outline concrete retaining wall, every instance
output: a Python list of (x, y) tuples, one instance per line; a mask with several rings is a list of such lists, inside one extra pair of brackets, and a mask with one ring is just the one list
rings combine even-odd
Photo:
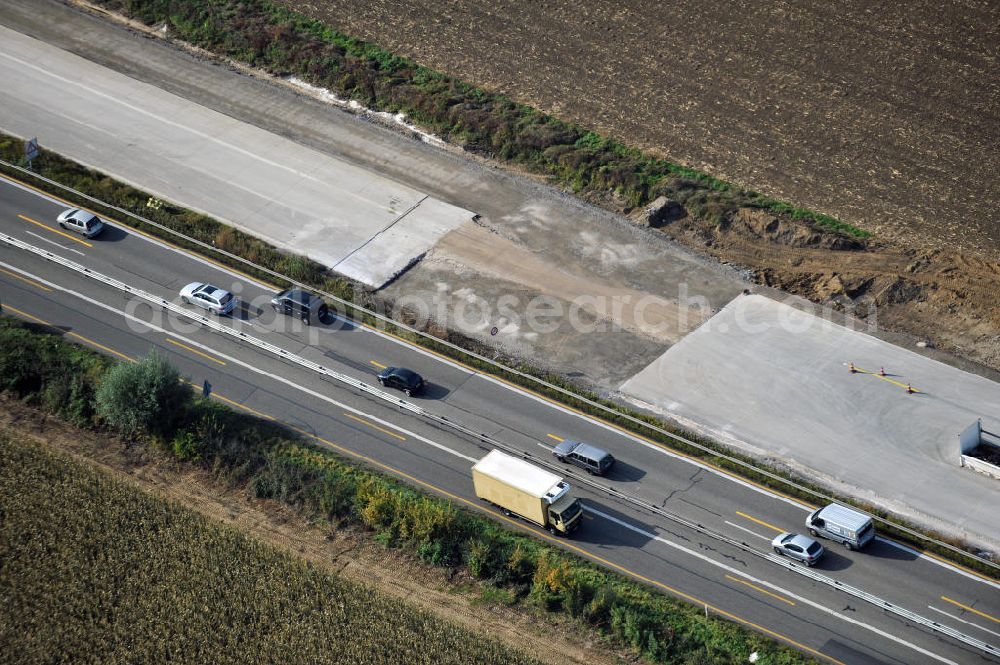
[(1000, 466), (989, 463), (983, 460), (962, 454), (961, 457), (961, 463), (963, 467), (967, 467), (973, 470), (991, 477), (1000, 481)]

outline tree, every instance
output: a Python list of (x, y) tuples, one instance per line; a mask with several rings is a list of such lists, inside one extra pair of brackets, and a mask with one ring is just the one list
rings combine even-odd
[(143, 434), (153, 434), (167, 438), (171, 436), (180, 417), (192, 399), (192, 393), (180, 380), (179, 372), (152, 349), (145, 358), (133, 363), (125, 362), (114, 366), (103, 378), (95, 396), (96, 410), (106, 424), (126, 438), (135, 438)]

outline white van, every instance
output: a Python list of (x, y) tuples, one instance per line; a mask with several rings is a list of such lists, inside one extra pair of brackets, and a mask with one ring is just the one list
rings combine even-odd
[(805, 524), (811, 535), (824, 537), (842, 543), (848, 550), (861, 549), (871, 541), (875, 535), (874, 525), (870, 517), (865, 514), (838, 504), (831, 504), (808, 514)]

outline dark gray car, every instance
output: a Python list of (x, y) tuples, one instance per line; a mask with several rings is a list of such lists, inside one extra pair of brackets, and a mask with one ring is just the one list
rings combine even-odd
[(276, 312), (301, 319), (307, 326), (316, 321), (323, 322), (329, 314), (328, 305), (318, 296), (302, 289), (289, 289), (279, 293), (271, 299), (271, 305)]
[(584, 469), (590, 474), (599, 475), (604, 475), (615, 462), (615, 458), (609, 453), (595, 446), (585, 443), (566, 440), (559, 443), (553, 450), (554, 456), (561, 462), (568, 462)]

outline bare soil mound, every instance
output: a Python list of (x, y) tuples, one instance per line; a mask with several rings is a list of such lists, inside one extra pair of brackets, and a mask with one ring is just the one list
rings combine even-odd
[(902, 248), (897, 244), (851, 238), (823, 231), (800, 221), (781, 220), (764, 211), (742, 209), (719, 225), (689, 217), (663, 227), (662, 231), (685, 244), (698, 246), (721, 261), (746, 267), (759, 282), (853, 313), (862, 320), (877, 317), (876, 323), (883, 328), (910, 333), (995, 369), (1000, 368), (1000, 309), (997, 304), (1000, 287), (1000, 262), (991, 262), (952, 250)]

